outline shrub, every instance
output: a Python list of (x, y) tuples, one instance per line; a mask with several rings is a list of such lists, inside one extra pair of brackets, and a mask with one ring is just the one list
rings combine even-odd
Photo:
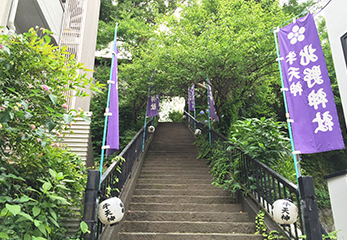
[(169, 119), (173, 122), (182, 122), (183, 120), (183, 113), (178, 111), (170, 111), (169, 114)]
[(86, 119), (83, 110), (67, 109), (67, 97), (73, 97), (68, 94), (74, 92), (76, 97), (83, 97), (88, 95), (82, 90), (88, 86), (92, 91), (96, 91), (101, 85), (93, 82), (80, 72), (88, 71), (81, 64), (75, 61), (73, 54), (67, 59), (66, 47), (59, 48), (50, 44), (50, 36), (51, 32), (45, 29), (30, 29), (27, 34), (10, 36), (0, 35), (0, 132), (0, 238), (7, 239), (62, 239), (66, 229), (60, 223), (63, 216), (67, 214), (71, 216), (70, 210), (72, 206), (80, 207), (86, 179), (84, 173), (85, 169), (80, 158), (64, 149), (59, 145), (65, 133), (69, 131), (69, 126), (76, 116)]

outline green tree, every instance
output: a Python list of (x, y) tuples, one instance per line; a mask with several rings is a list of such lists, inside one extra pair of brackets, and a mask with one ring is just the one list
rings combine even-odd
[[(215, 99), (217, 114), (225, 116), (223, 120), (234, 121), (240, 116), (251, 116), (257, 113), (263, 116), (271, 116), (281, 103), (276, 97), (277, 89), (279, 89), (278, 72), (275, 60), (275, 49), (273, 35), (269, 32), (273, 27), (285, 21), (286, 17), (279, 6), (271, 1), (263, 1), (259, 3), (251, 1), (225, 0), (196, 2), (191, 0), (187, 5), (181, 7), (180, 15), (166, 15), (161, 18), (156, 19), (157, 23), (151, 30), (148, 42), (135, 49), (131, 49), (131, 54), (135, 56), (131, 63), (123, 66), (121, 74), (123, 78), (136, 79), (136, 85), (141, 87), (140, 91), (146, 89), (144, 85), (148, 80), (152, 71), (156, 69), (157, 73), (152, 84), (159, 90), (165, 93), (169, 92), (178, 95), (185, 96), (188, 87), (194, 82), (205, 83), (207, 75), (211, 81), (212, 91)], [(230, 122), (225, 122), (225, 129), (229, 128)]]

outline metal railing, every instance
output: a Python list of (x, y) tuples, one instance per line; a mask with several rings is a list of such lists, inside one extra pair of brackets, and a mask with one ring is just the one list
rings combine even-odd
[[(100, 202), (110, 197), (118, 197), (121, 195), (123, 188), (126, 184), (127, 180), (131, 178), (131, 174), (134, 163), (137, 161), (142, 153), (143, 136), (143, 132), (146, 131), (145, 138), (145, 146), (147, 143), (147, 141), (150, 135), (148, 131), (148, 126), (152, 125), (153, 119), (147, 123), (145, 128), (143, 127), (135, 136), (123, 151), (118, 155), (126, 160), (124, 161), (118, 160), (110, 165), (110, 167), (103, 174), (101, 178), (101, 185), (99, 193), (99, 203)], [(104, 226), (98, 218), (97, 227), (97, 235), (96, 239), (99, 239), (99, 236), (102, 231)]]
[[(289, 199), (298, 206), (300, 202), (299, 191), (297, 186), (261, 162), (250, 157), (241, 150), (234, 148), (230, 148), (231, 144), (228, 142), (231, 141), (211, 128), (211, 140), (212, 144), (216, 144), (216, 142), (222, 142), (225, 150), (231, 162), (238, 158), (239, 164), (240, 175), (239, 179), (240, 183), (244, 187), (251, 198), (267, 212), (271, 217), (272, 211), (272, 203), (279, 199)], [(299, 206), (299, 218), (297, 222), (291, 225), (280, 225), (289, 238), (298, 240), (301, 235), (303, 234), (304, 230), (301, 208)], [(209, 130), (208, 126), (193, 118), (189, 113), (185, 112), (185, 116), (184, 120), (190, 129), (194, 130), (194, 121), (196, 124), (196, 128), (201, 130), (203, 135), (208, 134)]]

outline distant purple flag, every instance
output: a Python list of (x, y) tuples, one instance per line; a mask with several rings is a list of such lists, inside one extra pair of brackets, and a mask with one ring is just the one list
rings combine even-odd
[(106, 150), (106, 156), (107, 156), (119, 150), (119, 117), (118, 94), (118, 80), (117, 76), (118, 68), (117, 61), (118, 49), (115, 41), (115, 46), (114, 46), (116, 55), (114, 53), (112, 61), (111, 80), (114, 83), (111, 83), (110, 101), (109, 106), (109, 112), (112, 113), (112, 116), (108, 116), (107, 137), (107, 142), (106, 144), (110, 146), (110, 148)]
[(189, 111), (194, 111), (195, 109), (195, 88), (194, 90), (195, 85), (193, 84), (191, 88), (189, 88)]
[(278, 33), (282, 69), (288, 107), (291, 121), (295, 149), (303, 154), (315, 153), (345, 148), (341, 132), (337, 113), (328, 73), (322, 49), (312, 14), (311, 13), (280, 29)]
[(147, 117), (157, 116), (159, 113), (158, 114), (159, 106), (159, 100), (160, 96), (158, 95), (153, 95), (155, 96), (150, 96), (148, 97), (147, 110)]
[(214, 101), (212, 93), (210, 83), (208, 78), (208, 91), (209, 103), (210, 117), (213, 119), (217, 119), (215, 120), (219, 121), (219, 119), (214, 106)]

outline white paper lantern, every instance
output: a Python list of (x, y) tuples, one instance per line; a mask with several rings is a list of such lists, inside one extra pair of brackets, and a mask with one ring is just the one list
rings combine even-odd
[(100, 220), (103, 224), (109, 224), (107, 225), (113, 224), (119, 222), (123, 218), (125, 210), (124, 208), (124, 204), (122, 202), (119, 198), (114, 197), (112, 198), (107, 199), (99, 204), (98, 212), (98, 216)]
[(279, 224), (292, 224), (297, 221), (298, 214), (298, 210), (297, 206), (288, 200), (284, 199), (279, 199), (274, 202), (272, 206), (272, 211), (273, 219)]
[(194, 136), (198, 136), (201, 135), (201, 130), (200, 129), (196, 129), (194, 134), (196, 135)]
[(155, 131), (155, 127), (153, 126), (149, 126), (148, 129), (149, 134), (150, 133), (154, 133)]

